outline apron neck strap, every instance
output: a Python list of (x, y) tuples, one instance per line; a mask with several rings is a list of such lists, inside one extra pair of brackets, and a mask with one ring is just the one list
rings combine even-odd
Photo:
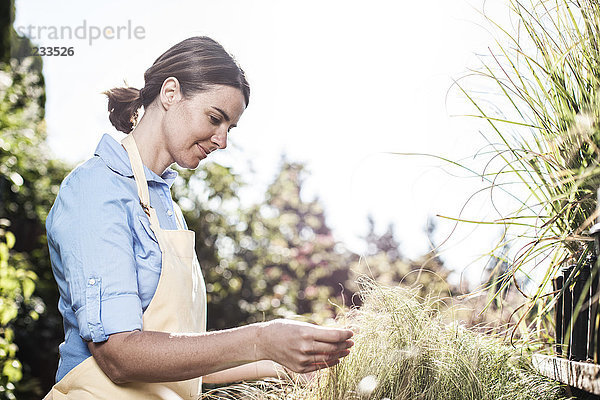
[(120, 142), (126, 150), (128, 154), (136, 183), (141, 204), (145, 212), (150, 216), (149, 211), (150, 206), (149, 201), (149, 194), (147, 182), (142, 161), (133, 135), (130, 133)]

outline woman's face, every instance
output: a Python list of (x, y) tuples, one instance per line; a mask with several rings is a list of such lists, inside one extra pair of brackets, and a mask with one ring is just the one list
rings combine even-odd
[(224, 149), (227, 144), (227, 135), (229, 130), (236, 126), (246, 106), (243, 94), (239, 89), (224, 85), (215, 85), (210, 89), (200, 92), (189, 98), (182, 98), (180, 94), (175, 97), (176, 101), (166, 110), (162, 123), (162, 128), (166, 143), (166, 150), (178, 165), (185, 168), (195, 169), (201, 160), (206, 158), (208, 154), (218, 149)]

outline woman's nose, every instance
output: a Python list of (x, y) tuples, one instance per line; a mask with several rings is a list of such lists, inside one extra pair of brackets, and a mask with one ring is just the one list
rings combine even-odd
[(225, 131), (224, 133), (220, 132), (212, 137), (212, 141), (217, 145), (219, 149), (225, 149), (227, 145), (227, 132)]

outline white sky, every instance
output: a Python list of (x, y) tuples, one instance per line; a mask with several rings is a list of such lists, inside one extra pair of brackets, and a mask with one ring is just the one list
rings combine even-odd
[[(373, 213), (381, 233), (389, 222), (395, 222), (404, 253), (414, 258), (428, 249), (424, 229), (428, 217), (437, 214), (457, 216), (464, 201), (479, 186), (472, 180), (452, 177), (433, 166), (440, 164), (430, 159), (387, 155), (381, 152), (426, 152), (456, 159), (472, 155), (483, 145), (473, 120), (449, 117), (468, 109), (456, 90), (449, 91), (453, 79), (467, 74), (467, 68), (479, 65), (476, 53), (485, 53), (493, 41), (483, 24), (481, 0), (432, 0), (424, 2), (376, 1), (169, 1), (131, 1), (17, 0), (15, 26), (81, 26), (85, 20), (87, 26), (105, 27), (131, 24), (144, 27), (145, 39), (98, 39), (90, 45), (87, 40), (54, 40), (45, 36), (34, 41), (43, 46), (74, 46), (74, 57), (44, 57), (44, 72), (47, 88), (46, 118), (50, 145), (57, 156), (76, 163), (90, 157), (103, 132), (116, 133), (108, 121), (105, 97), (99, 92), (126, 83), (139, 88), (143, 86), (143, 73), (161, 53), (179, 41), (194, 35), (210, 35), (234, 54), (248, 75), (252, 92), (249, 106), (230, 138), (230, 147), (213, 158), (242, 172), (252, 187), (245, 195), (252, 200), (259, 200), (275, 173), (283, 152), (291, 159), (306, 162), (311, 173), (306, 182), (306, 199), (318, 195), (325, 205), (329, 223), (337, 237), (355, 251), (361, 251), (359, 236), (366, 233), (366, 213)], [(444, 253), (449, 266), (461, 270), (478, 254), (487, 251), (499, 233), (499, 229), (464, 227), (455, 232)], [(505, 21), (506, 0), (488, 0), (485, 12), (496, 20)], [(489, 217), (489, 207), (484, 199), (469, 210), (472, 216)], [(438, 220), (440, 239), (449, 233), (451, 225)], [(478, 277), (481, 262), (470, 268), (469, 276)]]

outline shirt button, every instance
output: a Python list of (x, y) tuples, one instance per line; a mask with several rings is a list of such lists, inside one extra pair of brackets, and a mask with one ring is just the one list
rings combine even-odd
[(172, 210), (169, 209), (167, 212), (168, 217), (169, 216), (172, 216), (173, 214)]
[(95, 279), (91, 278), (91, 280), (90, 278), (88, 282), (90, 285), (94, 285), (96, 283)]

